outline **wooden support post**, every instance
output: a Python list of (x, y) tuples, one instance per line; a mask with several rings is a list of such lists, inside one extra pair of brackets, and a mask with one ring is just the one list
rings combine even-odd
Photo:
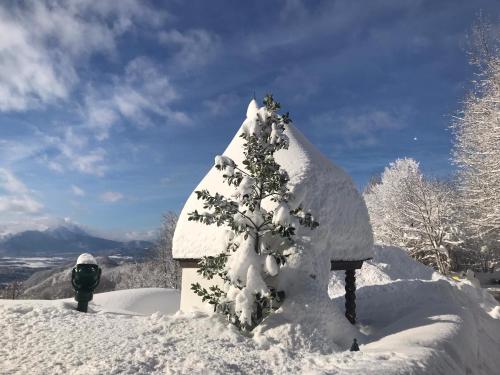
[(351, 261), (337, 260), (331, 260), (331, 271), (345, 270), (345, 306), (346, 310), (345, 315), (351, 324), (356, 324), (356, 307), (355, 300), (356, 298), (355, 293), (356, 289), (355, 280), (355, 273), (356, 269), (361, 269), (364, 261), (372, 258), (367, 258), (369, 259)]
[(345, 299), (345, 306), (346, 310), (345, 314), (346, 318), (350, 321), (351, 324), (355, 324), (356, 320), (356, 307), (355, 300), (356, 298), (355, 293), (356, 289), (355, 280), (355, 269), (347, 269), (345, 272), (345, 292), (346, 290)]

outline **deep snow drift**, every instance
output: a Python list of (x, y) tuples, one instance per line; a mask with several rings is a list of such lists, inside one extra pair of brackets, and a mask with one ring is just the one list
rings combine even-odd
[[(376, 246), (374, 260), (366, 263), (358, 274), (358, 316), (360, 322), (356, 328), (356, 336), (360, 342), (360, 352), (348, 352), (348, 346), (335, 348), (338, 352), (326, 355), (302, 348), (296, 350), (258, 334), (253, 337), (242, 336), (218, 316), (200, 313), (179, 313), (172, 315), (152, 312), (178, 303), (178, 291), (144, 289), (106, 293), (95, 297), (89, 306), (92, 312), (87, 314), (75, 312), (75, 302), (70, 300), (48, 301), (0, 301), (0, 374), (263, 374), (456, 374), (495, 375), (500, 367), (500, 307), (488, 293), (466, 282), (458, 283), (438, 275), (430, 269), (411, 259), (401, 249)], [(331, 279), (329, 291), (334, 303), (343, 308), (343, 274), (335, 273)], [(322, 319), (314, 305), (302, 313)], [(301, 340), (296, 331), (288, 333), (289, 340)], [(331, 316), (332, 325), (341, 325), (340, 317)]]
[(178, 290), (158, 288), (144, 288), (125, 290), (95, 294), (93, 300), (94, 309), (100, 312), (104, 312), (109, 311), (114, 312), (121, 311), (125, 313), (132, 313), (149, 315), (157, 312), (164, 314), (174, 314), (179, 310), (180, 294)]

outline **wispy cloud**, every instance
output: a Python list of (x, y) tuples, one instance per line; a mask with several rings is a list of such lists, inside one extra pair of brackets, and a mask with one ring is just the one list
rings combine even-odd
[(48, 150), (52, 150), (51, 156), (44, 155), (41, 160), (46, 162), (49, 168), (56, 171), (61, 172), (67, 169), (74, 170), (86, 174), (99, 176), (103, 176), (108, 167), (105, 161), (106, 151), (101, 147), (90, 145), (88, 138), (82, 131), (82, 129), (77, 127), (68, 126), (61, 128), (62, 134), (50, 136), (43, 133), (41, 136), (47, 146)]
[(108, 171), (110, 162), (105, 141), (109, 140), (112, 129), (121, 130), (127, 127), (143, 129), (158, 125), (159, 119), (161, 125), (178, 126), (192, 123), (190, 116), (185, 112), (174, 109), (175, 101), (179, 98), (179, 94), (160, 65), (146, 58), (136, 58), (126, 65), (123, 75), (114, 75), (110, 82), (92, 86), (87, 89), (82, 109), (78, 112), (71, 112), (75, 118), (70, 124), (55, 124), (50, 127), (45, 127), (36, 131), (36, 143), (29, 147), (19, 142), (0, 141), (0, 156), (5, 153), (7, 158), (12, 159), (12, 155), (16, 155), (16, 161), (25, 157), (35, 157), (38, 162), (55, 172), (60, 173), (70, 170), (102, 177)]
[(41, 214), (37, 216), (13, 215), (9, 215), (9, 217), (4, 220), (0, 220), (0, 236), (8, 234), (13, 234), (27, 230), (39, 230), (43, 231), (55, 225), (60, 222), (60, 219), (56, 219), (50, 216)]
[[(32, 195), (30, 191), (23, 182), (19, 179), (9, 170), (4, 168), (0, 168), (0, 212), (6, 215), (31, 214), (37, 213), (42, 209), (43, 205), (36, 200)], [(1, 192), (3, 189), (3, 195)]]
[(301, 102), (306, 100), (319, 91), (319, 76), (313, 71), (307, 71), (301, 67), (297, 66), (291, 68), (284, 68), (274, 81), (274, 86), (278, 88), (279, 90), (290, 93), (291, 98), (295, 101)]
[(9, 165), (16, 162), (29, 158), (34, 157), (43, 149), (43, 145), (41, 144), (39, 140), (32, 140), (24, 138), (19, 140), (19, 138), (15, 140), (0, 139), (0, 159), (4, 165)]
[(319, 132), (330, 135), (337, 139), (336, 144), (350, 148), (355, 148), (376, 146), (379, 142), (381, 138), (381, 132), (401, 129), (407, 126), (407, 116), (409, 109), (397, 111), (368, 108), (351, 108), (338, 111), (331, 111), (318, 114), (311, 117), (310, 122), (315, 129)]
[(99, 140), (107, 139), (113, 126), (125, 121), (136, 127), (145, 128), (153, 124), (152, 116), (158, 116), (175, 125), (180, 124), (189, 124), (191, 120), (187, 113), (173, 109), (172, 104), (180, 96), (170, 81), (165, 71), (157, 64), (144, 56), (133, 60), (127, 65), (123, 76), (114, 78), (112, 84), (94, 87), (88, 91), (85, 102), (85, 109), (86, 125), (95, 132), (95, 137)]
[(71, 86), (78, 80), (74, 69), (65, 55), (58, 56), (38, 42), (38, 38), (33, 27), (29, 28), (20, 21), (16, 22), (18, 16), (11, 14), (4, 9), (0, 9), (0, 111), (13, 110), (18, 111), (48, 103), (67, 97)]
[(4, 168), (0, 168), (0, 187), (8, 193), (15, 194), (27, 194), (28, 190), (24, 183), (14, 176), (12, 172)]
[(164, 12), (154, 11), (145, 3), (134, 0), (129, 0), (110, 3), (85, 0), (75, 2), (67, 0), (33, 1), (22, 2), (5, 2), (0, 5), (0, 111), (19, 111), (42, 106), (66, 99), (79, 79), (77, 66), (94, 53), (103, 53), (112, 56), (115, 52), (117, 38), (132, 28), (137, 21), (146, 22), (153, 25), (159, 24), (164, 17)]
[(115, 203), (123, 199), (124, 197), (123, 193), (111, 191), (106, 191), (108, 192), (105, 192), (100, 195), (100, 199), (104, 202), (111, 203)]
[(240, 105), (243, 101), (242, 98), (235, 94), (229, 93), (225, 93), (217, 96), (213, 98), (205, 100), (203, 104), (208, 110), (212, 115), (217, 116), (226, 114), (232, 112), (239, 103)]
[(119, 229), (103, 230), (102, 228), (98, 228), (83, 226), (86, 232), (95, 236), (112, 240), (119, 241), (133, 241), (137, 240), (154, 241), (158, 238), (159, 233), (159, 229), (130, 230), (124, 229)]
[(175, 51), (173, 58), (174, 63), (177, 69), (185, 71), (208, 64), (215, 58), (218, 49), (220, 45), (219, 37), (215, 34), (206, 30), (200, 29), (194, 29), (181, 32), (177, 30), (164, 31), (159, 34), (159, 39), (160, 43), (173, 47)]
[(81, 188), (75, 185), (72, 185), (71, 188), (72, 193), (76, 196), (82, 197), (86, 195), (86, 192)]

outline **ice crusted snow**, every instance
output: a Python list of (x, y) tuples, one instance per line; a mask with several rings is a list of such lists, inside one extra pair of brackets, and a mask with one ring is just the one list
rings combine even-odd
[(78, 258), (76, 264), (88, 264), (97, 265), (96, 259), (89, 253), (82, 253)]
[[(412, 259), (401, 249), (376, 246), (373, 260), (365, 263), (362, 270), (357, 272), (357, 309), (359, 324), (345, 333), (344, 345), (331, 344), (327, 354), (296, 343), (312, 340), (321, 341), (326, 332), (318, 331), (309, 339), (302, 334), (308, 327), (299, 330), (282, 324), (282, 333), (291, 343), (286, 345), (272, 337), (255, 332), (253, 337), (244, 337), (218, 315), (198, 313), (178, 313), (170, 315), (170, 306), (179, 306), (179, 293), (171, 290), (143, 289), (97, 294), (89, 306), (89, 314), (75, 312), (76, 302), (69, 300), (44, 301), (34, 300), (0, 300), (0, 375), (51, 374), (320, 374), (391, 375), (402, 374), (425, 375), (433, 374), (448, 375), (496, 375), (500, 366), (500, 307), (488, 293), (471, 285), (468, 281), (457, 282), (441, 276)], [(309, 306), (301, 313), (325, 322), (325, 329), (343, 330), (345, 317), (333, 315), (319, 306)], [(343, 272), (334, 272), (329, 287), (333, 304), (343, 309)], [(354, 337), (360, 342), (360, 352), (348, 352)]]

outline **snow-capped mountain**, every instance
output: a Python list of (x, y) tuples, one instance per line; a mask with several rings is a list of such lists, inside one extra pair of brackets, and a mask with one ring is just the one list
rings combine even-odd
[(85, 252), (90, 252), (94, 254), (106, 254), (119, 252), (123, 254), (127, 254), (145, 250), (151, 248), (152, 243), (147, 241), (130, 241), (124, 242), (112, 240), (94, 236), (88, 233), (77, 225), (71, 224), (48, 229), (43, 231), (35, 230), (29, 230), (6, 236), (0, 239), (0, 254), (6, 256), (49, 256), (64, 254), (75, 254)]

